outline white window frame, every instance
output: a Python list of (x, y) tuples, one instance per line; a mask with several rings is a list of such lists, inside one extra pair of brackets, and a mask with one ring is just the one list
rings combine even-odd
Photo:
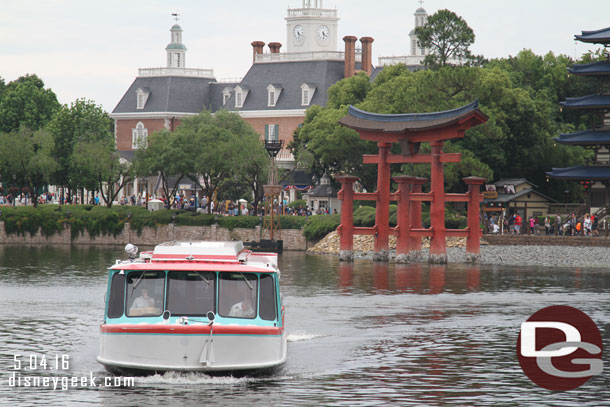
[(225, 88), (222, 93), (223, 93), (223, 106), (225, 106), (228, 102), (230, 98), (231, 94), (231, 90), (229, 88)]
[(137, 100), (136, 101), (137, 106), (135, 108), (139, 110), (144, 109), (145, 106), (150, 93), (145, 91), (141, 88), (138, 88), (136, 91)]
[(144, 127), (144, 125), (141, 121), (137, 123), (136, 127), (132, 129), (132, 149), (135, 150), (141, 148), (146, 148), (147, 144), (148, 129)]
[(315, 92), (316, 88), (310, 86), (306, 83), (304, 83), (300, 86), (301, 90), (301, 105), (304, 106), (309, 106), (311, 103), (311, 101)]
[(241, 86), (237, 86), (236, 88), (235, 86), (235, 108), (243, 108), (246, 99), (249, 91), (247, 88), (242, 88)]
[(280, 96), (282, 89), (281, 87), (277, 87), (272, 84), (271, 84), (267, 86), (268, 96), (268, 107), (275, 107)]

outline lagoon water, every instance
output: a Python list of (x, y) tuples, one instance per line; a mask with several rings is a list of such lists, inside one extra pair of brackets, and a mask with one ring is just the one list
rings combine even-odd
[[(285, 367), (269, 377), (212, 377), (202, 374), (169, 374), (136, 378), (134, 387), (100, 387), (105, 377), (111, 377), (95, 360), (103, 314), (106, 267), (124, 255), (119, 248), (0, 247), (0, 405), (14, 406), (133, 405), (197, 406), (204, 405), (251, 406), (265, 405), (280, 406), (481, 405), (601, 406), (610, 403), (609, 357), (604, 356), (606, 371), (576, 390), (556, 393), (535, 386), (521, 371), (515, 352), (519, 325), (538, 309), (555, 304), (571, 305), (587, 313), (599, 327), (607, 350), (610, 336), (610, 270), (451, 265), (447, 266), (401, 265), (366, 262), (343, 264), (333, 257), (309, 256), (302, 253), (284, 253), (280, 260), (289, 356)], [(88, 385), (53, 390), (52, 378), (96, 376), (96, 388)], [(50, 387), (24, 387), (25, 377), (50, 378)], [(37, 370), (27, 370), (30, 354), (47, 357), (47, 370), (36, 359)], [(13, 383), (12, 376), (23, 379), (20, 387)], [(15, 359), (22, 362), (21, 369), (15, 369)], [(53, 371), (56, 354), (60, 367)], [(62, 356), (69, 368), (61, 369)]]

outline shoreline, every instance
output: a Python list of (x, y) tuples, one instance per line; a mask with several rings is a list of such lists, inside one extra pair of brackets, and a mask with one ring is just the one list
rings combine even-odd
[[(590, 238), (596, 242), (592, 243), (584, 238), (571, 236), (568, 240), (542, 236), (518, 236), (505, 239), (485, 236), (481, 239), (480, 256), (477, 262), (473, 263), (467, 260), (465, 248), (465, 240), (447, 238), (447, 264), (476, 264), (522, 266), (591, 268), (610, 268), (610, 247), (607, 246), (610, 240), (602, 237)], [(336, 232), (332, 232), (306, 252), (310, 254), (339, 256), (339, 242)], [(354, 241), (353, 260), (374, 260), (372, 247), (373, 239), (367, 236), (358, 236)], [(429, 256), (428, 245), (425, 240), (417, 261), (411, 263), (428, 263)], [(390, 241), (389, 262), (395, 262), (395, 239)], [(573, 243), (567, 246), (566, 242)]]

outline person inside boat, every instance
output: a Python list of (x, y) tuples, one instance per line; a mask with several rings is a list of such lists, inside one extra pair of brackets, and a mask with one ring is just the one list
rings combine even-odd
[(256, 312), (254, 308), (252, 299), (248, 289), (243, 289), (243, 300), (233, 305), (230, 310), (229, 315), (230, 317), (253, 318)]
[(135, 299), (132, 304), (130, 308), (130, 314), (138, 313), (139, 310), (154, 308), (155, 306), (155, 302), (154, 298), (150, 297), (148, 290), (149, 289), (143, 288), (140, 296)]

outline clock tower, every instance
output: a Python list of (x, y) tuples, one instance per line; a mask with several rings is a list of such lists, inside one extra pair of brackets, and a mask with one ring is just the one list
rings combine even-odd
[(287, 53), (304, 52), (337, 51), (337, 28), (338, 18), (336, 9), (323, 9), (322, 0), (303, 0), (303, 4), (302, 8), (292, 9), (288, 9), (288, 16), (286, 17), (287, 27)]

